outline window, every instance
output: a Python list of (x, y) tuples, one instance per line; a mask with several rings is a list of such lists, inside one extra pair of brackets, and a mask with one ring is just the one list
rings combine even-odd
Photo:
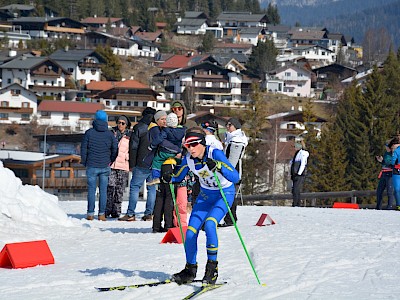
[(68, 68), (68, 72), (73, 73), (74, 71), (74, 69), (72, 68)]
[(131, 101), (127, 101), (126, 105), (129, 107), (130, 105), (131, 107)]
[(70, 171), (68, 170), (55, 170), (54, 173), (55, 173), (55, 177), (58, 178), (69, 178), (70, 176)]
[(295, 129), (296, 127), (296, 125), (294, 124), (287, 124), (287, 129)]
[(117, 104), (118, 106), (122, 106), (122, 101), (118, 101)]
[(143, 107), (147, 107), (148, 103), (149, 102), (145, 101), (141, 104), (143, 104)]
[(287, 136), (286, 139), (288, 141), (295, 140), (295, 136)]
[(86, 176), (86, 170), (74, 170), (74, 177), (77, 178), (85, 178)]
[(63, 114), (63, 119), (69, 119), (69, 113), (65, 112)]
[(1, 107), (9, 107), (9, 102), (7, 101), (2, 101), (1, 103)]
[(285, 76), (288, 77), (292, 76), (291, 75), (291, 72), (285, 72)]
[(9, 77), (7, 80), (8, 85), (9, 84), (11, 84), (11, 79)]
[(43, 85), (47, 85), (47, 81), (45, 79), (43, 82)]
[(85, 71), (85, 69), (82, 69), (80, 70), (81, 74), (85, 74), (86, 69)]
[(0, 113), (0, 119), (8, 119), (8, 113)]
[(94, 75), (96, 74), (96, 70), (95, 69), (91, 69), (91, 74)]
[(30, 115), (28, 114), (21, 114), (21, 120), (30, 120)]
[(137, 107), (138, 107), (138, 101), (134, 101), (134, 106)]
[(323, 56), (327, 55), (326, 54), (325, 50), (324, 52), (323, 50), (321, 54), (323, 55), (321, 56)]
[(41, 116), (44, 117), (51, 117), (51, 112), (45, 111), (41, 111)]
[(17, 96), (21, 94), (21, 90), (19, 89), (11, 89), (11, 95), (13, 96)]

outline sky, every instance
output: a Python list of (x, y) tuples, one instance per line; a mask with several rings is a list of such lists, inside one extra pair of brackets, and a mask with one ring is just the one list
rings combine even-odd
[[(234, 227), (218, 228), (219, 243), (219, 281), (228, 281), (226, 285), (197, 299), (260, 299), (400, 299), (400, 265), (396, 256), (400, 251), (400, 213), (396, 211), (357, 210), (324, 208), (263, 206), (238, 206), (238, 226), (260, 281), (267, 286), (259, 285), (244, 251)], [(99, 293), (93, 288), (149, 282), (167, 279), (174, 273), (179, 272), (185, 265), (184, 249), (182, 244), (160, 244), (165, 233), (152, 233), (152, 221), (123, 222), (112, 219), (105, 222), (86, 220), (86, 201), (58, 201), (57, 197), (44, 192), (37, 186), (23, 186), (18, 178), (0, 163), (0, 249), (9, 243), (46, 240), (55, 260), (55, 264), (20, 269), (0, 268), (0, 299), (144, 299), (181, 299), (194, 290), (197, 284), (179, 286), (174, 283), (162, 286)], [(201, 232), (199, 238), (198, 268), (197, 279), (203, 278), (206, 263), (205, 234)], [(276, 224), (260, 227), (255, 225), (263, 212), (274, 220)], [(137, 215), (143, 215), (145, 201), (139, 201)], [(122, 206), (125, 212), (128, 203), (124, 201)]]

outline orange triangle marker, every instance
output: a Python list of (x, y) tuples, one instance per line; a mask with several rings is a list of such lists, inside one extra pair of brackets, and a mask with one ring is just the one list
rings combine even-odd
[[(162, 240), (161, 243), (176, 243), (180, 244), (182, 243), (182, 239), (179, 227), (173, 227), (175, 228), (170, 228)], [(184, 236), (185, 238), (186, 236), (187, 226), (183, 226), (182, 228)]]
[[(276, 224), (275, 222), (268, 214), (262, 213), (258, 221), (255, 226), (261, 226), (272, 225)], [(269, 223), (270, 224), (265, 224), (263, 223), (267, 220)]]

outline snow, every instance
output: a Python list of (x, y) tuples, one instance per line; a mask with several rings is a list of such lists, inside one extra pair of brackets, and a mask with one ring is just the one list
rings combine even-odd
[[(400, 299), (400, 287), (398, 281), (400, 270), (397, 255), (400, 250), (400, 222), (399, 213), (395, 211), (359, 210), (320, 208), (302, 208), (262, 206), (238, 206), (238, 226), (260, 280), (266, 287), (259, 285), (243, 249), (234, 227), (217, 229), (220, 241), (219, 256), (219, 280), (229, 284), (198, 298), (206, 299)], [(166, 279), (183, 268), (185, 263), (183, 244), (160, 244), (165, 234), (151, 232), (152, 222), (88, 221), (86, 221), (86, 201), (58, 201), (56, 197), (43, 192), (39, 187), (23, 186), (10, 170), (4, 168), (0, 161), (0, 250), (6, 243), (46, 240), (55, 259), (55, 264), (22, 269), (0, 268), (0, 299), (161, 299), (181, 299), (194, 290), (195, 284), (180, 286), (173, 284), (163, 286), (99, 293), (93, 287), (99, 287), (149, 282)], [(206, 260), (205, 239), (203, 231), (199, 236), (198, 279), (203, 277)], [(262, 213), (267, 213), (277, 224), (260, 227), (254, 226)], [(145, 203), (141, 200), (138, 204), (139, 217), (143, 214)], [(127, 202), (123, 202), (123, 212), (127, 207)]]

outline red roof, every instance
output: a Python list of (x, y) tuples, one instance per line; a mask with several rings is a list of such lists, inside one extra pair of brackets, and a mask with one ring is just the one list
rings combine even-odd
[(165, 22), (156, 22), (155, 24), (157, 28), (165, 28), (167, 25), (167, 23)]
[(90, 17), (86, 18), (81, 21), (82, 23), (93, 24), (107, 24), (110, 19), (111, 24), (122, 20), (122, 18), (117, 18), (99, 17)]
[(108, 90), (115, 87), (127, 88), (142, 89), (150, 89), (150, 87), (135, 80), (127, 80), (123, 81), (93, 81), (87, 84), (86, 87), (87, 90), (98, 91), (103, 91)]
[(159, 68), (168, 69), (174, 69), (183, 68), (200, 63), (210, 56), (208, 55), (192, 55), (194, 56), (186, 55), (175, 55), (170, 58), (165, 61), (165, 62), (158, 66)]
[(104, 105), (99, 103), (91, 103), (71, 101), (42, 101), (38, 107), (38, 111), (59, 112), (79, 113), (83, 113), (94, 114), (98, 110), (104, 109)]

